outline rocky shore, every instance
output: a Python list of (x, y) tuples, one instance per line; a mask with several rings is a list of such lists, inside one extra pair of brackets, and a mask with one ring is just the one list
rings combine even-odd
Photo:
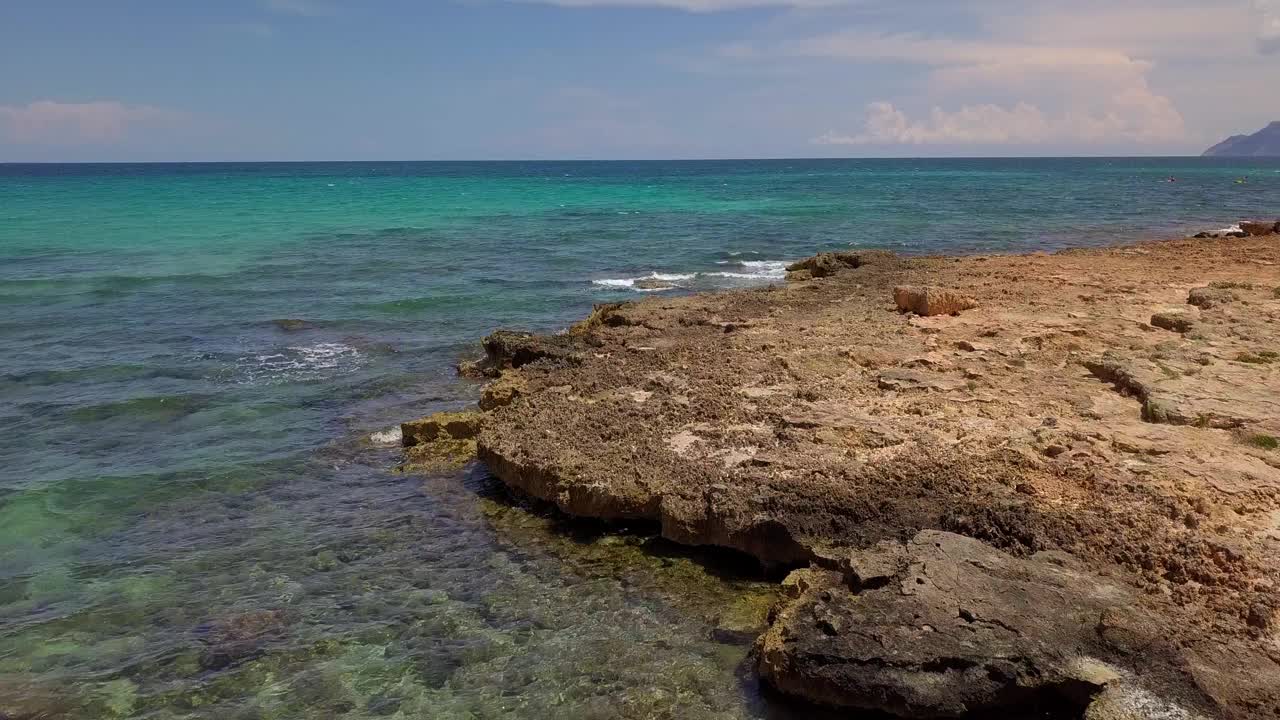
[(464, 371), (489, 378), (478, 411), (406, 423), (407, 464), (458, 463), (474, 453), (507, 485), (579, 517), (654, 522), (668, 540), (745, 552), (783, 578), (784, 592), (755, 648), (760, 677), (782, 692), (831, 707), (876, 710), (911, 718), (976, 716), (1036, 707), (1094, 720), (1153, 718), (1279, 718), (1280, 699), (1280, 233), (1176, 240), (1048, 255), (903, 258), (882, 252), (826, 253), (793, 265), (785, 286), (605, 305), (561, 336), (500, 332), (485, 340), (485, 358)]

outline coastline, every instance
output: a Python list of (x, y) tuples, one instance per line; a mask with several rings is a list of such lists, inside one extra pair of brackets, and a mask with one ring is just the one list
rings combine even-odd
[[(507, 485), (582, 518), (654, 521), (669, 541), (736, 549), (787, 576), (784, 600), (757, 644), (757, 671), (778, 690), (828, 706), (885, 710), (906, 717), (956, 716), (1033, 705), (1068, 708), (1091, 717), (1261, 717), (1280, 712), (1280, 692), (1268, 678), (1280, 673), (1280, 600), (1273, 569), (1280, 565), (1280, 341), (1280, 235), (1184, 239), (1046, 254), (903, 258), (876, 252), (828, 254), (797, 264), (787, 285), (604, 305), (561, 337), (498, 333), (486, 340), (486, 360), (469, 371), (490, 376), (478, 413), (405, 424), (410, 463), (457, 463), (475, 453)], [(894, 295), (903, 287), (934, 287), (977, 304), (932, 317), (899, 310)], [(928, 313), (931, 300), (919, 293), (904, 304)]]

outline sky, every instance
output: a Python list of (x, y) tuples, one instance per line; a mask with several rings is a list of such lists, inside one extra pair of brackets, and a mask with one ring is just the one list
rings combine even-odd
[(188, 0), (0, 0), (0, 162), (268, 160), (596, 159), (908, 156), (1194, 155), (1230, 134), (1254, 132), (1280, 115), (1280, 0)]

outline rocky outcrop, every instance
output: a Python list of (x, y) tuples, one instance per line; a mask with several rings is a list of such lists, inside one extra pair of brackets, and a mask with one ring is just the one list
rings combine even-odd
[(405, 460), (399, 469), (404, 472), (423, 472), (427, 473), (447, 471), (457, 468), (476, 457), (476, 440), (485, 416), (477, 411), (462, 412), (440, 412), (419, 420), (401, 423), (402, 442), (405, 449)]
[(1195, 327), (1197, 317), (1191, 313), (1179, 310), (1170, 310), (1153, 314), (1149, 322), (1154, 327), (1160, 328), (1179, 333), (1188, 333)]
[(1280, 232), (1280, 221), (1266, 220), (1268, 221), (1243, 221), (1239, 223), (1240, 230), (1247, 236), (1262, 236), (1269, 235)]
[(1187, 303), (1206, 310), (1215, 306), (1232, 302), (1236, 298), (1229, 288), (1212, 286), (1195, 288), (1188, 292)]
[(974, 299), (952, 290), (928, 286), (900, 286), (893, 289), (894, 302), (900, 311), (911, 312), (921, 316), (948, 315), (955, 315), (978, 306)]
[(554, 364), (581, 362), (581, 348), (572, 336), (543, 336), (522, 332), (500, 330), (484, 338), (482, 345), (485, 355), (479, 361), (467, 361), (459, 364), (458, 370), (461, 375), (472, 377), (496, 377), (503, 371), (542, 361)]
[[(1280, 565), (1280, 382), (1280, 246), (1270, 238), (1192, 240), (1024, 257), (922, 258), (841, 268), (820, 282), (605, 306), (548, 345), (522, 335), (492, 353), (502, 377), (485, 390), (487, 411), (477, 437), (478, 456), (502, 482), (580, 517), (653, 522), (670, 541), (735, 549), (780, 572), (793, 570), (794, 596), (774, 611), (759, 654), (763, 676), (784, 691), (845, 708), (877, 708), (912, 717), (997, 713), (1008, 704), (1041, 703), (1096, 718), (1167, 717), (1257, 718), (1280, 712), (1276, 618), (1280, 603), (1274, 568)], [(981, 310), (959, 314), (898, 312), (885, 299), (900, 287), (931, 287), (982, 300)], [(1194, 285), (1211, 303), (1182, 305)], [(516, 360), (517, 347), (542, 348)]]
[(788, 280), (807, 280), (813, 278), (829, 277), (843, 270), (856, 269), (871, 264), (888, 265), (896, 261), (896, 256), (891, 253), (883, 251), (865, 250), (867, 251), (849, 251), (822, 253), (787, 266)]
[[(906, 542), (890, 541), (850, 553), (846, 572), (801, 570), (786, 583), (794, 598), (778, 610), (772, 624), (758, 642), (760, 675), (779, 689), (836, 707), (881, 711), (910, 718), (955, 717), (1013, 709), (1077, 707), (1082, 711), (1105, 689), (1112, 688), (1109, 704), (1132, 683), (1135, 653), (1139, 653), (1144, 674), (1157, 667), (1172, 675), (1176, 650), (1167, 644), (1161, 622), (1138, 611), (1133, 591), (1113, 581), (1082, 570), (1072, 557), (1048, 551), (1022, 560), (998, 551), (984, 543), (947, 532), (924, 531)], [(1173, 702), (1166, 702), (1167, 713), (1179, 712)]]

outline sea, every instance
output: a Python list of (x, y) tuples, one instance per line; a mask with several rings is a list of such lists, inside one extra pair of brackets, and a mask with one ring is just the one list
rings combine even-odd
[(480, 387), (454, 375), (455, 362), (479, 355), (478, 339), (500, 327), (556, 333), (601, 302), (779, 283), (787, 262), (821, 251), (880, 247), (907, 254), (1047, 251), (1227, 228), (1241, 218), (1280, 216), (1280, 159), (1035, 159), (0, 165), (0, 718), (294, 719), (299, 718), (786, 718), (814, 716), (760, 687), (749, 662), (752, 629), (775, 596), (777, 583), (741, 558), (665, 544), (647, 529), (577, 523), (508, 493), (478, 465), (434, 476), (398, 472), (398, 422), (474, 403)]

